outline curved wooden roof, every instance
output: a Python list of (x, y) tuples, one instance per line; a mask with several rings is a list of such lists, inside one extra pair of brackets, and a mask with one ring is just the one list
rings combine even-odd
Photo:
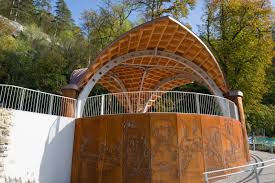
[[(82, 89), (94, 75), (100, 71), (102, 75), (98, 81), (111, 92), (115, 92), (161, 90), (170, 90), (178, 86), (195, 81), (197, 81), (207, 86), (212, 86), (205, 84), (205, 79), (211, 78), (222, 93), (227, 93), (228, 90), (224, 76), (217, 62), (212, 54), (205, 44), (197, 36), (181, 23), (170, 17), (162, 17), (136, 27), (122, 35), (114, 41), (101, 52), (94, 61), (80, 77), (78, 77), (76, 84)], [(196, 65), (201, 71), (199, 71), (167, 56), (159, 56), (143, 54), (146, 50), (153, 50), (171, 54), (178, 56)], [(119, 57), (123, 61), (111, 68), (106, 72), (102, 69), (105, 64)], [(208, 75), (207, 77), (200, 75), (202, 70)], [(131, 57), (130, 53), (138, 53), (140, 55)], [(122, 56), (129, 54), (126, 58)]]

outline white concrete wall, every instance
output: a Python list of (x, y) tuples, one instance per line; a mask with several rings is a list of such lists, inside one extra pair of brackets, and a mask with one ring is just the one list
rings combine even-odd
[(13, 115), (12, 120), (13, 126), (11, 127), (10, 142), (8, 153), (5, 163), (5, 170), (6, 176), (13, 178), (20, 178), (24, 181), (29, 180), (35, 180), (35, 182), (46, 183), (69, 183), (70, 181), (71, 168), (74, 134), (74, 119), (72, 118), (61, 117), (57, 116), (20, 111), (13, 110)]

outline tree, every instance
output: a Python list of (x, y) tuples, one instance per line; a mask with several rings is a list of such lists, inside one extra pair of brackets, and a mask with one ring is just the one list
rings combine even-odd
[(88, 61), (87, 59), (88, 55), (87, 44), (88, 44), (80, 29), (75, 27), (73, 30), (66, 30), (61, 32), (59, 37), (57, 41), (61, 46), (58, 50), (61, 52), (64, 57), (65, 61), (66, 60), (65, 64), (64, 73), (66, 73), (66, 78), (69, 82), (70, 76), (70, 75), (73, 71), (73, 70), (82, 68), (87, 66), (88, 65)]
[(273, 63), (271, 67), (268, 69), (267, 76), (267, 82), (269, 86), (269, 88), (266, 94), (264, 95), (263, 100), (263, 104), (271, 105), (275, 105), (275, 59), (273, 59)]
[(9, 17), (10, 16), (10, 12), (12, 11), (13, 6), (13, 2), (12, 0), (6, 1), (8, 0), (0, 0), (0, 14), (6, 17)]
[(71, 12), (67, 6), (67, 5), (64, 0), (58, 0), (56, 1), (55, 12), (55, 17), (56, 29), (56, 33), (57, 33), (64, 30), (71, 28), (71, 27), (73, 24), (73, 22)]
[(18, 21), (22, 23), (31, 22), (35, 21), (34, 20), (35, 14), (35, 10), (34, 1), (32, 0), (0, 0), (0, 14), (12, 20)]
[(247, 120), (249, 121), (249, 126), (250, 131), (254, 132), (259, 130), (260, 129), (265, 129), (265, 131), (267, 136), (274, 136), (275, 132), (275, 106), (272, 106), (262, 105), (261, 104), (256, 107), (258, 108), (253, 108), (248, 110)]
[(105, 1), (106, 3), (99, 7), (99, 11), (91, 10), (85, 11), (82, 16), (83, 25), (82, 26), (86, 34), (88, 39), (88, 43), (89, 57), (89, 61), (93, 60), (98, 53), (113, 40), (123, 33), (129, 30), (133, 27), (132, 23), (127, 19), (131, 13), (132, 9), (128, 9), (128, 6), (124, 4), (113, 4), (109, 1)]
[(192, 82), (194, 83), (189, 83), (181, 86), (179, 87), (174, 88), (173, 90), (176, 91), (193, 92), (200, 93), (208, 94), (211, 94), (211, 92), (204, 86), (196, 82)]
[(14, 0), (17, 1), (17, 6), (15, 2), (15, 4), (13, 8), (14, 9), (14, 13), (10, 18), (21, 23), (28, 23), (28, 24), (36, 22), (35, 21), (36, 13), (36, 9), (34, 4), (34, 0), (21, 0), (23, 1)]
[(51, 13), (51, 5), (50, 0), (35, 0), (34, 3), (36, 10), (36, 22), (38, 26), (42, 28), (42, 30), (43, 30), (48, 33), (50, 30), (51, 26), (49, 26), (54, 19), (54, 18)]
[(188, 16), (190, 10), (193, 9), (196, 3), (196, 0), (128, 0), (128, 2), (131, 6), (136, 7), (136, 9), (140, 11), (144, 16), (145, 20), (152, 20), (165, 15), (169, 15), (177, 19), (179, 19), (184, 18)]
[(266, 69), (270, 66), (272, 55), (271, 23), (272, 9), (270, 1), (264, 0), (252, 1), (254, 0), (209, 0), (206, 4), (206, 13), (203, 18), (204, 22), (201, 33), (205, 40), (210, 46), (221, 66), (228, 81), (229, 89), (236, 89), (244, 91), (244, 102), (246, 109), (255, 108), (261, 101), (263, 94), (267, 91), (266, 82)]
[(263, 99), (263, 103), (266, 104), (268, 104), (275, 105), (275, 25), (273, 24), (272, 34), (273, 40), (273, 53), (272, 64), (268, 70), (267, 73), (267, 82), (269, 86), (268, 92), (264, 95)]

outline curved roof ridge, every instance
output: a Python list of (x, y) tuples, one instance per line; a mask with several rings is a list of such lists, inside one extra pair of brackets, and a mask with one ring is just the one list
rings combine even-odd
[[(168, 53), (173, 53), (192, 62), (197, 65), (203, 70), (209, 74), (209, 78), (212, 78), (224, 93), (228, 92), (228, 86), (223, 72), (218, 62), (207, 45), (200, 37), (187, 27), (177, 20), (169, 16), (164, 16), (139, 25), (124, 33), (115, 39), (98, 54), (97, 55), (93, 63), (89, 65), (87, 70), (85, 70), (77, 84), (81, 87), (83, 87), (98, 69), (114, 58), (124, 55), (128, 53), (133, 53), (133, 51), (153, 49), (166, 51)], [(159, 27), (162, 30), (158, 30)]]

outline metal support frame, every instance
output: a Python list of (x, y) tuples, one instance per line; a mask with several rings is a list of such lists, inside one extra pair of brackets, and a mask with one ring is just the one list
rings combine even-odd
[(142, 57), (157, 57), (170, 59), (182, 64), (193, 71), (198, 76), (203, 79), (203, 81), (209, 88), (213, 94), (222, 97), (223, 95), (221, 91), (216, 84), (211, 78), (206, 71), (205, 71), (200, 67), (196, 64), (186, 59), (185, 58), (174, 53), (156, 50), (146, 50), (142, 51), (137, 51), (129, 53), (126, 54), (115, 58), (111, 60), (104, 65), (103, 65), (101, 69), (97, 70), (95, 73), (88, 82), (83, 89), (78, 98), (77, 104), (76, 117), (81, 117), (84, 107), (87, 98), (90, 92), (95, 85), (100, 79), (103, 76), (113, 68), (118, 65), (130, 59), (132, 59)]
[(203, 80), (201, 78), (194, 74), (193, 73), (183, 72), (183, 73), (175, 75), (174, 76), (162, 79), (155, 87), (153, 90), (153, 91), (157, 91), (164, 85), (172, 81), (174, 81), (180, 79), (192, 80), (197, 82), (205, 86), (205, 87), (209, 87), (204, 83), (203, 84)]
[[(183, 72), (183, 73), (175, 75), (174, 76), (162, 79), (155, 87), (153, 90), (154, 91), (159, 91), (160, 87), (172, 81), (174, 81), (180, 79), (188, 79), (196, 81), (202, 84), (207, 87), (202, 81), (202, 79), (201, 79), (197, 76), (191, 73), (185, 72)], [(149, 104), (150, 101), (152, 101), (152, 96), (150, 96), (145, 104), (144, 111), (143, 111), (144, 113), (148, 110), (150, 105)]]
[[(139, 91), (142, 91), (143, 86), (145, 78), (148, 72), (148, 68), (144, 68), (144, 72), (143, 73), (141, 82)], [(140, 102), (140, 92), (138, 96), (138, 101), (136, 102), (138, 102), (137, 106), (137, 110), (139, 110)]]
[[(203, 173), (205, 180), (206, 183), (210, 182), (210, 181), (225, 178), (231, 176), (233, 176), (247, 172), (253, 172), (255, 175), (255, 179), (257, 183), (260, 183), (258, 171), (259, 170), (263, 169), (268, 167), (275, 166), (275, 159), (270, 159), (268, 160), (262, 161), (251, 164), (244, 165), (232, 167), (211, 171), (205, 172)], [(215, 173), (215, 174), (219, 174), (221, 175), (208, 176)], [(250, 168), (246, 170), (241, 170), (245, 168)], [(232, 172), (233, 169), (233, 174)]]
[[(109, 75), (120, 87), (122, 91), (122, 92), (126, 92), (127, 93), (128, 91), (125, 86), (123, 82), (116, 74), (111, 71), (109, 71), (110, 75)], [(133, 111), (131, 101), (128, 95), (127, 94), (126, 98), (131, 114)]]
[(260, 183), (258, 174), (257, 167), (256, 165), (253, 165), (253, 170), (255, 174), (255, 178), (257, 183)]

